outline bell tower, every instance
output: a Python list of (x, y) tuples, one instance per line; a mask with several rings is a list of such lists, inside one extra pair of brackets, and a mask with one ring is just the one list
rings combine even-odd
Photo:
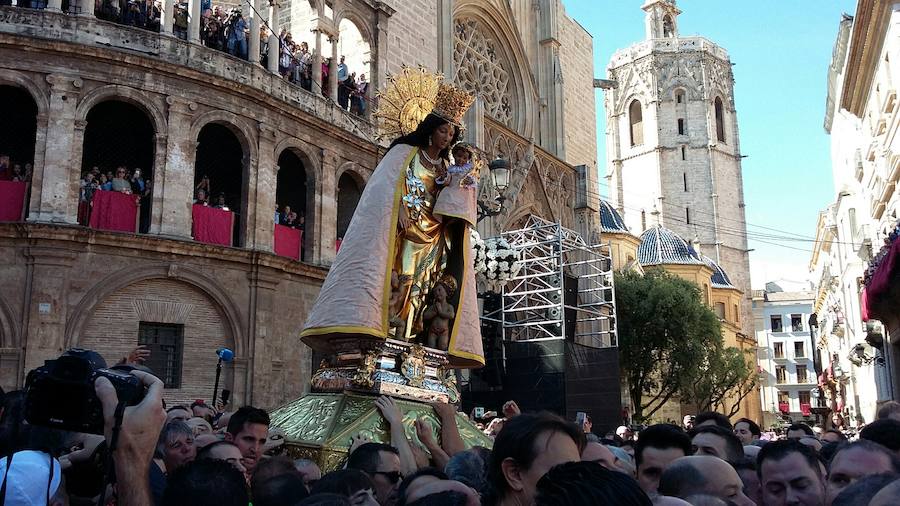
[(678, 37), (677, 25), (678, 21), (677, 19), (681, 12), (676, 6), (676, 0), (647, 0), (641, 9), (645, 11), (646, 39), (674, 38)]

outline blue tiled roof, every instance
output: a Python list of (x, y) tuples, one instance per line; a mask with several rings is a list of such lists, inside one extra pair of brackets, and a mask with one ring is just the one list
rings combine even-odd
[(715, 288), (736, 288), (731, 282), (726, 272), (714, 261), (710, 258), (702, 254), (701, 256), (703, 260), (713, 271), (711, 278), (711, 285)]
[(614, 233), (630, 233), (623, 219), (616, 209), (608, 202), (602, 199), (600, 201), (600, 224), (601, 232)]
[(705, 263), (700, 258), (694, 248), (672, 231), (664, 227), (658, 225), (648, 229), (642, 233), (637, 253), (639, 262), (642, 266), (666, 264), (701, 264)]

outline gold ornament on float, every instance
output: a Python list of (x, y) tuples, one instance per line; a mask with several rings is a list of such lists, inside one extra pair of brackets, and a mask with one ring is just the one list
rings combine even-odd
[(377, 94), (378, 102), (378, 108), (374, 115), (379, 121), (380, 132), (379, 137), (383, 139), (392, 139), (414, 132), (419, 125), (435, 107), (443, 75), (429, 72), (423, 66), (416, 69), (404, 66), (398, 75), (388, 75), (389, 84), (384, 91)]

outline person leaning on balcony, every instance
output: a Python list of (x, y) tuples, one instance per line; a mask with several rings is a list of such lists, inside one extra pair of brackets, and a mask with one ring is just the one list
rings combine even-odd
[(116, 170), (115, 176), (112, 180), (112, 191), (120, 192), (125, 193), (131, 193), (132, 191), (131, 183), (128, 181), (126, 168), (123, 166), (119, 166)]

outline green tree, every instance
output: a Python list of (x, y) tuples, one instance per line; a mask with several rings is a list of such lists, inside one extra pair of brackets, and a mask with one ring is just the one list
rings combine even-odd
[(719, 348), (710, 347), (698, 368), (696, 378), (682, 388), (682, 401), (696, 404), (699, 411), (717, 411), (730, 417), (737, 413), (744, 398), (756, 388), (757, 381), (756, 368), (751, 364), (748, 352), (744, 352), (735, 347)]
[(636, 420), (641, 421), (651, 416), (674, 396), (678, 395), (697, 379), (701, 364), (708, 356), (710, 347), (722, 350), (722, 340), (720, 323), (715, 314), (703, 303), (699, 289), (695, 284), (654, 268), (643, 275), (632, 272), (616, 274), (615, 282), (618, 341), (620, 357), (620, 368), (627, 382)]

